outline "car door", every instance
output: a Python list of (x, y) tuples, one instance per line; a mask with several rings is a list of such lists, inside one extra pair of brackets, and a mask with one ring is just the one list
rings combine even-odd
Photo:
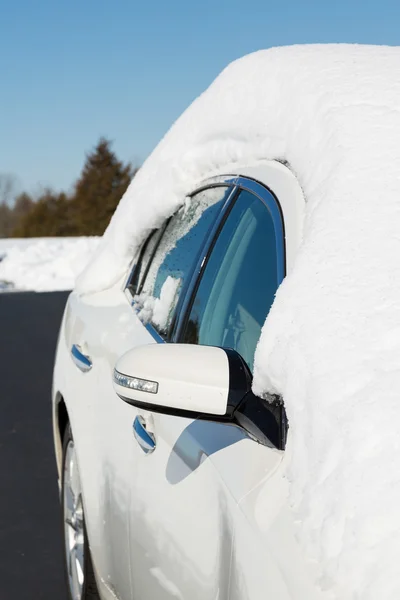
[[(72, 294), (69, 314), (74, 316), (67, 321), (68, 341), (77, 368), (72, 371), (79, 394), (71, 406), (71, 422), (76, 443), (86, 506), (86, 517), (93, 558), (105, 594), (124, 600), (130, 599), (132, 594), (129, 544), (130, 496), (141, 451), (133, 436), (132, 425), (135, 418), (134, 409), (118, 399), (112, 387), (112, 375), (115, 363), (119, 356), (133, 347), (153, 343), (164, 335), (175, 306), (204, 238), (233, 189), (230, 185), (211, 189), (187, 200), (182, 208), (160, 229), (152, 232), (143, 247), (125, 292), (118, 286), (88, 297), (80, 297)], [(152, 297), (145, 290), (139, 296), (144, 278), (150, 281), (157, 261), (161, 264)], [(173, 296), (164, 293), (167, 276), (163, 269), (165, 256), (170, 266), (168, 272), (173, 274), (177, 283), (173, 288)], [(185, 258), (179, 264), (179, 270), (174, 269), (176, 251)], [(81, 370), (81, 360), (89, 361), (92, 368)], [(146, 320), (150, 317), (160, 333)], [(166, 304), (169, 298), (170, 305), (166, 312)]]
[[(151, 434), (154, 445), (150, 452), (144, 449), (138, 463), (131, 498), (130, 546), (134, 597), (156, 600), (163, 599), (221, 600), (229, 598), (235, 515), (238, 501), (257, 485), (262, 478), (276, 469), (283, 455), (272, 446), (257, 444), (247, 429), (238, 425), (189, 419), (140, 410), (140, 420)], [(252, 370), (255, 350), (261, 329), (273, 301), (276, 290), (284, 275), (284, 246), (282, 218), (275, 198), (263, 186), (256, 184), (257, 194), (242, 188), (237, 188), (218, 226), (205, 248), (206, 256), (200, 257), (200, 263), (178, 306), (170, 341), (231, 347), (238, 350)]]
[[(99, 585), (105, 598), (130, 599), (131, 591), (128, 530), (130, 498), (130, 481), (135, 473), (135, 453), (140, 454), (131, 436), (131, 412), (128, 406), (118, 401), (112, 386), (112, 374), (115, 362), (120, 354), (135, 345), (148, 343), (153, 339), (132, 311), (120, 287), (86, 297), (79, 297), (74, 293), (70, 299), (66, 325), (68, 349), (76, 365), (71, 364), (67, 389), (74, 390), (74, 396), (66, 400), (75, 443), (83, 492), (85, 518), (94, 565), (99, 578)], [(81, 362), (86, 358), (92, 366), (87, 370), (82, 370)]]

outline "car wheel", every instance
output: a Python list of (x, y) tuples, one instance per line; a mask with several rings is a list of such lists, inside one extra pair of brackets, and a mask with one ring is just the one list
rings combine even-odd
[(69, 600), (100, 600), (95, 580), (86, 532), (82, 500), (82, 493), (80, 479), (77, 465), (75, 447), (70, 426), (68, 425), (65, 432), (63, 443), (62, 488), (62, 511), (65, 561), (64, 561)]

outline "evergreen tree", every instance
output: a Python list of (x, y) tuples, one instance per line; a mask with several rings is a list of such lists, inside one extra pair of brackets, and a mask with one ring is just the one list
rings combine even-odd
[(13, 208), (13, 212), (15, 220), (15, 225), (17, 225), (19, 220), (25, 215), (30, 212), (34, 204), (34, 202), (30, 195), (24, 192), (16, 196)]
[(39, 197), (37, 201), (32, 203), (30, 210), (22, 215), (13, 232), (13, 236), (18, 237), (41, 237), (66, 236), (75, 234), (74, 224), (71, 218), (70, 211), (70, 202), (64, 193), (55, 193), (50, 190), (45, 190), (45, 192)]
[(28, 194), (23, 193), (17, 196), (13, 204), (8, 204), (4, 202), (0, 204), (0, 237), (10, 237), (14, 235), (14, 231), (18, 225), (23, 216), (27, 214), (31, 209), (33, 205), (33, 201)]
[(125, 192), (133, 175), (130, 165), (124, 165), (110, 148), (111, 144), (109, 140), (101, 138), (92, 152), (87, 155), (86, 161), (81, 175), (75, 186), (75, 192), (71, 201), (71, 209), (77, 235), (102, 235), (108, 224), (121, 198)]
[[(28, 194), (21, 194), (16, 198), (13, 206), (0, 200), (0, 236), (28, 237), (55, 236), (102, 235), (115, 209), (136, 171), (132, 171), (130, 165), (124, 165), (111, 150), (109, 141), (102, 137), (92, 152), (88, 154), (80, 177), (76, 184), (72, 197), (68, 197), (63, 193), (56, 193), (49, 189), (45, 190), (35, 203)], [(9, 190), (9, 179), (0, 179), (0, 193), (2, 180), (4, 190)]]
[(9, 205), (5, 203), (0, 203), (0, 238), (6, 237), (10, 237), (11, 233), (12, 233), (14, 221), (13, 220), (13, 212)]

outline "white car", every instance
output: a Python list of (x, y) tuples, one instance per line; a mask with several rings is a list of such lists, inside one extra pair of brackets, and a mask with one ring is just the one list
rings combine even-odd
[(251, 391), (254, 351), (279, 284), (291, 268), (300, 239), (304, 199), (298, 182), (286, 165), (272, 161), (259, 167), (248, 166), (206, 181), (187, 198), (182, 198), (182, 208), (149, 236), (132, 263), (124, 284), (84, 298), (72, 293), (68, 301), (60, 333), (54, 375), (53, 412), (55, 445), (61, 488), (65, 541), (65, 561), (69, 591), (71, 599), (212, 600), (320, 598), (295, 539), (287, 497), (284, 460), (287, 424), (281, 398), (257, 398)]
[(400, 342), (399, 280), (400, 228), (400, 86), (400, 48), (316, 45), (272, 49), (255, 53), (232, 63), (178, 120), (134, 178), (94, 256), (68, 301), (60, 332), (53, 382), (53, 422), (65, 537), (65, 562), (70, 599), (85, 600), (388, 600), (400, 596), (399, 438)]

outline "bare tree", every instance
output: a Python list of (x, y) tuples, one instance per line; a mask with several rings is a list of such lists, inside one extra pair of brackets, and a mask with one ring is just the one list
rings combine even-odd
[(18, 184), (16, 176), (6, 173), (0, 173), (0, 237), (7, 237), (11, 235), (15, 224), (15, 220), (13, 212), (13, 207), (17, 192)]
[(0, 204), (4, 204), (11, 205), (13, 202), (18, 192), (18, 182), (17, 178), (13, 175), (8, 173), (0, 173)]

